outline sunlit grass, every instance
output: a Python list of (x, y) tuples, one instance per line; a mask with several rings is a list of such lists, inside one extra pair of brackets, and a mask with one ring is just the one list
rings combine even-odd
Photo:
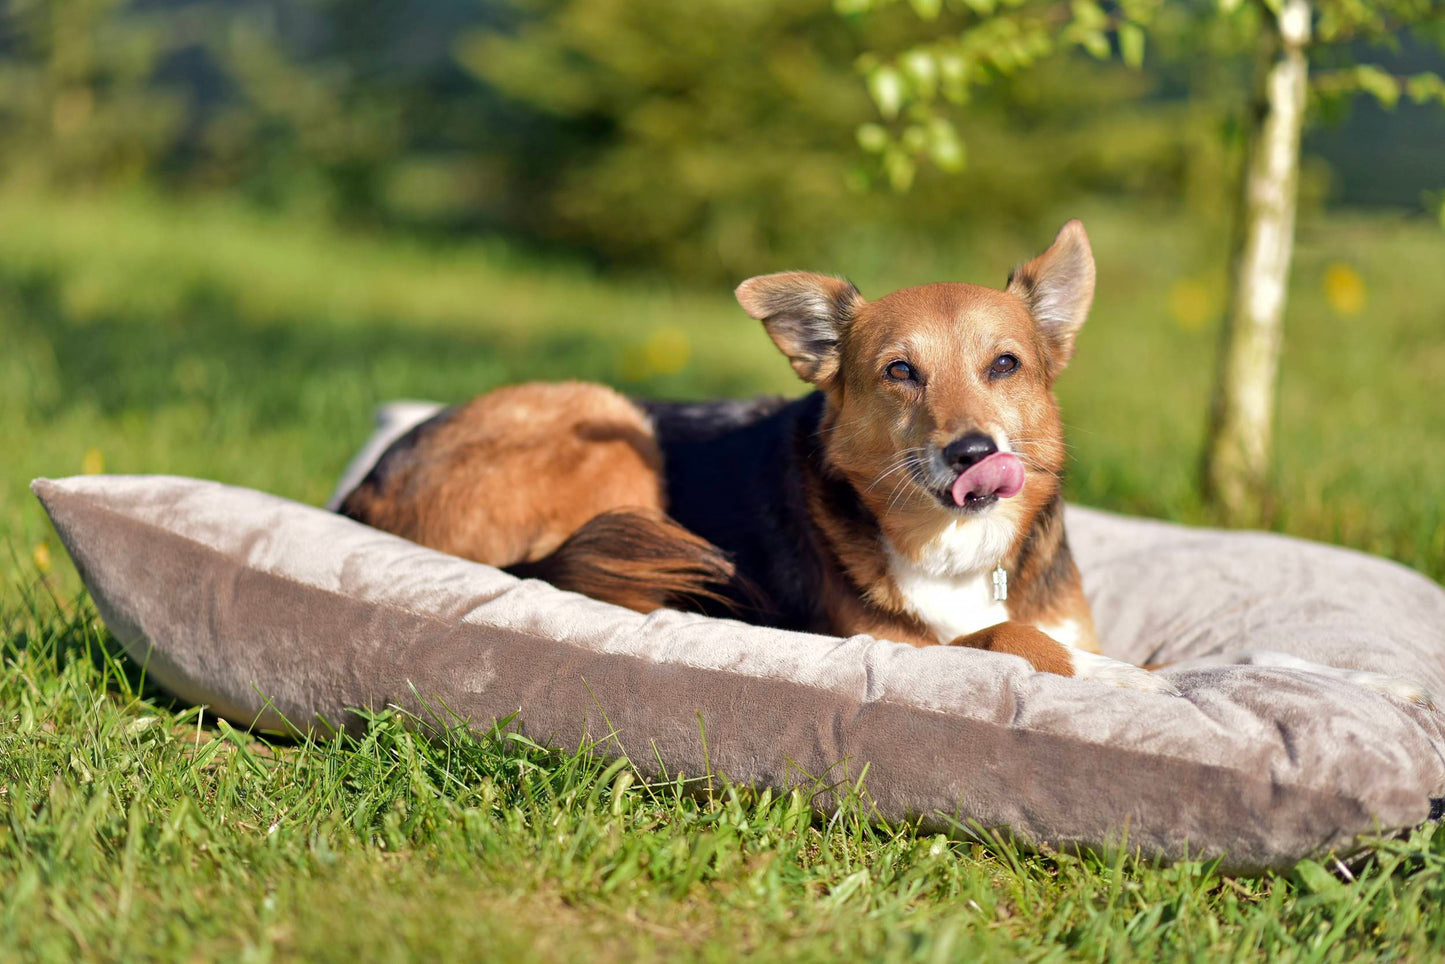
[(811, 817), (808, 787), (783, 794), (739, 788), (702, 776), (650, 784), (584, 746), (547, 750), (515, 735), (434, 731), (428, 740), (396, 712), (377, 715), (364, 736), (294, 743), (259, 741), (146, 690), (134, 665), (116, 659), (89, 605), (65, 606), (34, 598), (6, 611), (0, 695), (7, 722), (1, 731), (0, 946), (29, 960), (415, 960), (507, 956), (560, 961), (732, 960), (745, 953), (776, 960), (1350, 960), (1383, 954), (1399, 960), (1433, 960), (1445, 949), (1445, 833), (1430, 827), (1402, 841), (1380, 841), (1367, 858), (1328, 867), (1308, 862), (1284, 878), (1230, 879), (1197, 862), (1152, 868), (1127, 855), (1027, 854), (1002, 841), (955, 839), (872, 823), (866, 798), (851, 794), (831, 820)]
[[(32, 476), (90, 472), (164, 472), (211, 477), (318, 503), (368, 428), (374, 404), (392, 397), (457, 399), (515, 379), (583, 377), (647, 394), (699, 396), (799, 390), (788, 368), (724, 288), (694, 292), (654, 279), (618, 279), (486, 241), (440, 248), (251, 213), (222, 203), (174, 204), (141, 197), (56, 199), (0, 196), (0, 722), (0, 953), (55, 960), (699, 959), (876, 960), (1440, 959), (1445, 836), (1432, 830), (1380, 846), (1349, 873), (1308, 863), (1288, 877), (1231, 880), (1197, 864), (1151, 869), (1128, 858), (1027, 855), (1011, 845), (939, 838), (870, 824), (858, 798), (835, 821), (813, 821), (804, 799), (692, 782), (652, 786), (577, 747), (546, 750), (514, 738), (453, 732), (426, 742), (398, 716), (382, 717), (363, 738), (272, 745), (216, 725), (144, 686), (137, 667), (117, 657), (58, 545), (25, 486)], [(1440, 580), (1445, 573), (1445, 408), (1437, 399), (1445, 377), (1445, 236), (1434, 225), (1340, 217), (1304, 225), (1292, 298), (1280, 416), (1278, 527), (1392, 556)], [(1195, 483), (1225, 271), (1215, 241), (1158, 212), (1084, 212), (1101, 266), (1099, 302), (1061, 387), (1074, 457), (1069, 491), (1078, 501), (1189, 521), (1207, 521)], [(852, 265), (799, 266), (850, 273), (870, 296), (903, 284), (949, 278), (1001, 284), (1010, 264), (1048, 242), (969, 232), (956, 251), (876, 250)]]

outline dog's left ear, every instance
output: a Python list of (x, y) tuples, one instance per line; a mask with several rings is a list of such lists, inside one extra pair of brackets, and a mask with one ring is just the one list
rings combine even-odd
[(838, 373), (840, 344), (843, 333), (864, 300), (852, 283), (843, 279), (804, 272), (785, 272), (751, 278), (738, 286), (734, 295), (750, 317), (761, 321), (773, 341), (788, 358), (800, 378), (826, 389)]
[(1080, 220), (1070, 220), (1061, 229), (1051, 247), (1044, 253), (1013, 270), (1006, 289), (1021, 298), (1027, 305), (1050, 354), (1049, 368), (1053, 376), (1063, 369), (1072, 356), (1076, 334), (1084, 323), (1091, 305), (1095, 287), (1095, 264), (1087, 235)]

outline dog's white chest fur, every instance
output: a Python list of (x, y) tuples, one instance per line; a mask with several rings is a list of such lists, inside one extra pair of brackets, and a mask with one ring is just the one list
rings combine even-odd
[(1010, 521), (992, 513), (981, 518), (953, 522), (923, 548), (917, 560), (905, 558), (888, 545), (889, 572), (908, 610), (934, 633), (940, 643), (948, 643), (957, 638), (1005, 621), (1009, 618), (1005, 603), (994, 599), (992, 573), (1011, 546), (1015, 529)]

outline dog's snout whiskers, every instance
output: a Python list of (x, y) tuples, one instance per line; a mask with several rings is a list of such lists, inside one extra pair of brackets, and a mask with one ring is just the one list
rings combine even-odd
[(906, 486), (914, 481), (913, 476), (915, 467), (918, 463), (918, 455), (927, 450), (923, 447), (910, 447), (895, 455), (885, 468), (867, 487), (865, 491), (871, 491), (893, 474), (902, 473), (890, 492), (887, 506), (891, 509), (901, 492), (906, 491)]

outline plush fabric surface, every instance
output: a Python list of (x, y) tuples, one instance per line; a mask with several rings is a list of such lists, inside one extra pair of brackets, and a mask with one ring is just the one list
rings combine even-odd
[[(1172, 671), (1182, 697), (1108, 688), (1098, 683), (1035, 673), (1018, 657), (945, 647), (918, 649), (866, 637), (826, 638), (665, 611), (644, 616), (426, 549), (322, 510), (253, 491), (174, 477), (94, 476), (34, 483), (111, 631), (162, 685), (242, 724), (356, 726), (348, 708), (397, 704), (423, 714), (443, 707), (482, 729), (515, 712), (514, 726), (539, 741), (570, 747), (589, 737), (628, 754), (640, 769), (723, 773), (740, 782), (777, 786), (867, 772), (866, 788), (883, 817), (922, 816), (930, 825), (958, 831), (959, 822), (1006, 828), (1026, 841), (1053, 846), (1127, 844), (1159, 857), (1220, 856), (1236, 871), (1278, 866), (1308, 854), (1349, 847), (1358, 834), (1417, 825), (1445, 791), (1445, 731), (1437, 713), (1339, 679), (1290, 668), (1227, 666)], [(1408, 569), (1353, 553), (1265, 535), (1198, 531), (1071, 508), (1067, 521), (1108, 653), (1141, 662), (1264, 647), (1327, 663), (1399, 674), (1445, 693), (1445, 591)]]

